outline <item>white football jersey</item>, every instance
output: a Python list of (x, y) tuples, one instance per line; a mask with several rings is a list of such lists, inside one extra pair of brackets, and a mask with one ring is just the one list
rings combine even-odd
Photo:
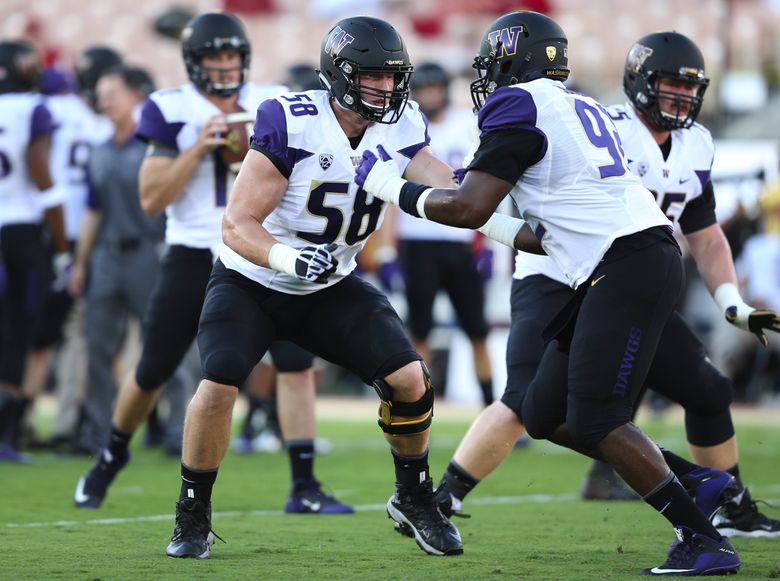
[(656, 226), (672, 226), (639, 179), (629, 171), (615, 127), (603, 106), (591, 98), (568, 91), (561, 82), (543, 78), (526, 83), (500, 88), (488, 98), (479, 113), (479, 126), (482, 136), (494, 131), (516, 128), (537, 132), (545, 139), (541, 158), (525, 170), (510, 193), (522, 217), (534, 230), (544, 249), (564, 274), (569, 285), (575, 288), (589, 277), (614, 240)]
[(62, 198), (66, 235), (70, 241), (78, 238), (81, 223), (86, 207), (89, 188), (88, 182), (87, 169), (91, 147), (106, 142), (111, 138), (113, 131), (112, 123), (105, 117), (97, 114), (76, 94), (52, 95), (46, 98), (46, 104), (52, 114), (56, 128), (53, 136), (50, 160), (51, 164), (52, 177)]
[(426, 123), (416, 104), (409, 102), (398, 122), (393, 124), (371, 124), (366, 130), (359, 145), (354, 150), (331, 109), (329, 94), (321, 89), (302, 93), (290, 93), (265, 102), (259, 108), (253, 137), (254, 147), (266, 153), (283, 175), (288, 176), (288, 187), (279, 204), (263, 223), (264, 228), (278, 241), (294, 248), (335, 242), (339, 246), (333, 253), (340, 263), (326, 284), (317, 284), (253, 264), (225, 245), (220, 258), (226, 266), (270, 288), (292, 294), (310, 294), (334, 284), (353, 271), (356, 265), (355, 257), (364, 245), (367, 238), (381, 224), (386, 205), (353, 184), (356, 166), (360, 163), (363, 151), (382, 145), (397, 163), (402, 174), (415, 154), (429, 143)]
[[(476, 134), (476, 117), (470, 110), (462, 110), (450, 109), (445, 112), (443, 120), (438, 123), (430, 123), (428, 129), (431, 148), (435, 156), (455, 169), (463, 167), (464, 158)], [(462, 242), (470, 242), (474, 237), (473, 230), (453, 227), (414, 217), (404, 212), (397, 212), (396, 226), (398, 238), (402, 240), (428, 240)]]
[[(687, 204), (701, 195), (710, 180), (714, 151), (714, 145), (709, 130), (695, 122), (689, 129), (679, 129), (672, 131), (672, 145), (668, 156), (665, 160), (661, 149), (646, 126), (641, 121), (629, 103), (606, 108), (607, 113), (616, 126), (629, 168), (651, 192), (661, 210), (673, 223), (677, 224)], [(549, 257), (517, 252), (514, 277), (518, 279), (537, 274), (541, 274), (560, 282), (566, 282), (566, 278)]]
[[(236, 176), (222, 161), (218, 154), (203, 156), (195, 172), (176, 201), (166, 208), (166, 243), (196, 248), (209, 248), (217, 255), (222, 244), (221, 223), (229, 192)], [(209, 118), (222, 112), (201, 94), (193, 84), (189, 83), (176, 88), (160, 90), (149, 96), (142, 110), (137, 135), (144, 140), (158, 142), (174, 151), (181, 152), (191, 147), (195, 142), (199, 133)], [(238, 103), (245, 111), (254, 111), (262, 101), (285, 91), (286, 87), (277, 85), (263, 86), (248, 83), (243, 85), (239, 93)]]
[(17, 224), (40, 223), (43, 217), (43, 207), (39, 200), (41, 193), (30, 178), (27, 163), (27, 153), (30, 143), (37, 137), (53, 133), (54, 128), (51, 113), (45, 105), (42, 95), (31, 93), (0, 93), (0, 225)]

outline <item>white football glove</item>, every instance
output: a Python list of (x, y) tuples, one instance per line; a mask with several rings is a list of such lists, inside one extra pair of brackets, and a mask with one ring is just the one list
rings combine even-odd
[(400, 171), (396, 163), (385, 150), (382, 145), (378, 145), (376, 149), (379, 157), (369, 149), (364, 151), (360, 165), (356, 168), (355, 183), (370, 194), (384, 201), (398, 205), (401, 189), (406, 182), (401, 176)]
[(275, 270), (289, 274), (302, 280), (318, 284), (325, 284), (330, 276), (337, 270), (338, 260), (331, 254), (338, 248), (337, 244), (307, 246), (299, 250), (277, 242), (270, 250), (268, 258), (269, 266)]
[(54, 279), (51, 286), (52, 290), (56, 292), (60, 292), (66, 289), (71, 270), (73, 263), (72, 255), (68, 252), (57, 253), (53, 258), (53, 267)]

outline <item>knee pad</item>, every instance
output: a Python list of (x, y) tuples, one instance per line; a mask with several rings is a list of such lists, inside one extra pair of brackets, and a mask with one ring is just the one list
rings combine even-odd
[(237, 387), (241, 386), (249, 375), (253, 366), (235, 350), (229, 349), (220, 349), (201, 356), (201, 362), (203, 378), (225, 385), (229, 385)]
[(421, 361), (425, 385), (425, 392), (421, 398), (413, 402), (399, 402), (394, 400), (393, 389), (391, 385), (383, 379), (377, 379), (373, 382), (373, 386), (380, 399), (378, 426), (386, 433), (396, 435), (409, 435), (423, 432), (429, 428), (432, 422), (433, 412), (434, 394), (429, 373), (424, 363)]
[(720, 444), (728, 440), (735, 435), (735, 432), (730, 411), (728, 408), (719, 414), (703, 416), (690, 412), (686, 411), (685, 418), (686, 434), (689, 443), (695, 446), (702, 447), (708, 447)]

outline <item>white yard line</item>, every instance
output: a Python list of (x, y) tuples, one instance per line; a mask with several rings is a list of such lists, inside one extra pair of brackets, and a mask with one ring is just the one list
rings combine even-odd
[[(173, 513), (161, 515), (152, 515), (133, 517), (95, 519), (83, 520), (66, 520), (23, 523), (6, 523), (4, 527), (13, 529), (26, 528), (43, 528), (70, 527), (86, 525), (111, 525), (143, 522), (172, 521), (174, 517)], [(579, 494), (570, 493), (557, 495), (545, 495), (541, 494), (520, 496), (507, 496), (476, 498), (469, 500), (469, 505), (539, 504), (566, 501), (571, 501), (579, 499)], [(237, 511), (215, 512), (211, 515), (215, 518), (233, 518), (249, 516), (281, 516), (285, 514), (282, 510), (257, 510), (253, 511)], [(385, 511), (385, 504), (368, 504), (354, 506), (357, 512)]]

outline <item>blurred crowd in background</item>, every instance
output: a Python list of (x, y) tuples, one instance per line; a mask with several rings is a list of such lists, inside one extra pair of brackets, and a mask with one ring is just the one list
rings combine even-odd
[[(320, 40), (337, 19), (356, 14), (376, 15), (392, 23), (406, 40), (413, 63), (437, 63), (446, 74), (451, 108), (468, 112), (474, 50), (486, 25), (502, 13), (515, 9), (529, 9), (551, 14), (567, 33), (573, 75), (568, 84), (608, 105), (625, 101), (621, 85), (625, 53), (638, 36), (657, 30), (677, 30), (693, 38), (703, 50), (708, 78), (712, 80), (698, 121), (711, 130), (717, 147), (713, 177), (720, 221), (729, 239), (742, 283), (742, 294), (750, 304), (780, 310), (780, 0), (690, 0), (686, 2), (629, 0), (189, 0), (166, 5), (158, 0), (4, 0), (0, 13), (0, 39), (27, 39), (40, 49), (46, 67), (56, 71), (57, 91), (79, 93), (75, 71), (83, 51), (96, 46), (112, 48), (129, 64), (145, 68), (158, 88), (175, 86), (187, 81), (177, 35), (192, 16), (205, 10), (224, 9), (237, 14), (245, 24), (253, 46), (251, 78), (256, 83), (285, 83), (297, 90), (312, 89)], [(683, 309), (718, 367), (735, 381), (736, 401), (780, 405), (780, 339), (772, 335), (768, 349), (761, 349), (753, 336), (728, 326), (691, 266)], [(442, 292), (433, 306), (435, 324), (427, 345), (436, 388), (452, 401), (481, 404), (479, 358), (472, 359), (469, 341), (460, 329), (450, 303)], [(504, 389), (504, 352), (509, 322), (509, 287), (513, 266), (512, 252), (477, 238), (472, 247), (485, 283), (485, 311), (491, 330), (488, 340), (494, 394)], [(69, 382), (76, 393), (82, 393), (86, 366), (80, 308), (72, 310), (70, 325), (41, 369), (44, 391), (54, 391), (58, 383)], [(385, 289), (401, 316), (407, 315), (403, 274), (398, 271), (395, 257), (382, 250), (395, 242), (383, 240), (365, 249), (361, 265), (363, 273)], [(321, 363), (320, 393), (372, 394), (369, 388), (340, 370)], [(183, 387), (173, 394), (171, 409), (181, 409), (188, 389), (194, 390), (199, 376), (197, 358), (190, 357), (177, 377)], [(135, 321), (114, 371), (119, 377), (132, 367), (139, 339)], [(75, 410), (54, 427), (54, 435), (70, 442), (78, 414)], [(72, 242), (78, 235), (78, 225), (69, 226)]]

